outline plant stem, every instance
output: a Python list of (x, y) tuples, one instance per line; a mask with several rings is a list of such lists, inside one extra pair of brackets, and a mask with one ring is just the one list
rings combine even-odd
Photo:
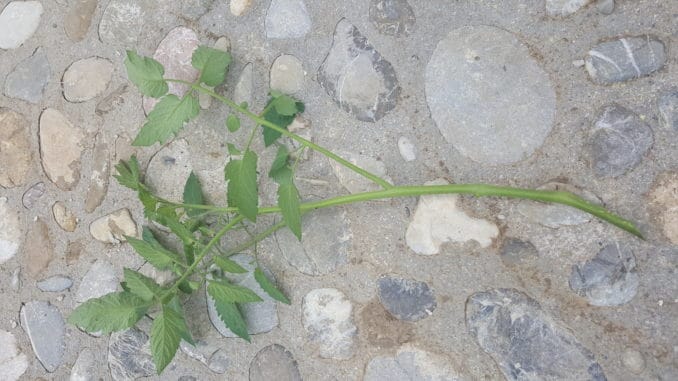
[[(324, 200), (308, 202), (300, 205), (300, 209), (302, 213), (312, 210), (358, 202), (389, 198), (442, 194), (467, 194), (485, 198), (489, 196), (525, 199), (566, 205), (578, 209), (593, 215), (641, 238), (642, 235), (633, 223), (610, 212), (603, 207), (589, 202), (574, 194), (568, 192), (525, 189), (481, 184), (450, 184), (446, 185), (396, 186), (389, 189), (338, 196)], [(201, 205), (180, 205), (186, 208), (209, 209), (225, 212), (236, 212), (236, 208), (224, 208)], [(280, 213), (280, 207), (264, 207), (259, 209), (259, 214)]]
[(206, 245), (195, 259), (191, 265), (175, 283), (169, 291), (171, 292), (177, 289), (179, 285), (189, 277), (190, 277), (197, 267), (202, 261), (205, 257), (210, 252), (211, 248), (219, 242), (222, 236), (232, 229), (234, 226), (244, 219), (244, 216), (238, 215), (230, 222), (217, 232), (214, 236)]
[(282, 221), (273, 225), (262, 232), (254, 235), (252, 239), (228, 251), (225, 256), (229, 257), (242, 251), (254, 245), (267, 237), (278, 230), (286, 226), (286, 222)]
[(200, 85), (185, 81), (172, 79), (166, 79), (167, 82), (173, 82), (180, 83), (191, 86), (195, 90), (205, 93), (219, 100), (233, 109), (247, 116), (258, 124), (276, 131), (287, 137), (292, 139), (307, 147), (316, 151), (337, 162), (374, 182), (385, 189), (389, 189), (394, 186), (380, 177), (353, 164), (330, 151), (279, 126), (242, 107), (231, 100), (218, 94), (215, 92)]

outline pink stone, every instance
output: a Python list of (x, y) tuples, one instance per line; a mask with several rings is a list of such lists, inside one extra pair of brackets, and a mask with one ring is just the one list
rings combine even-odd
[[(195, 32), (189, 28), (181, 27), (176, 27), (170, 31), (164, 39), (159, 44), (153, 57), (164, 66), (165, 70), (164, 78), (178, 79), (193, 82), (198, 78), (200, 72), (191, 65), (192, 53), (199, 46), (200, 42)], [(174, 94), (181, 97), (186, 94), (189, 88), (187, 85), (176, 83), (169, 83), (169, 93)], [(159, 100), (144, 96), (143, 103), (144, 111), (148, 114)]]

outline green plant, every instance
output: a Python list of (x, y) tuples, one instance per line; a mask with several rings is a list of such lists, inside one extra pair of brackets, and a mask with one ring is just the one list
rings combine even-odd
[[(155, 317), (151, 329), (151, 349), (158, 373), (162, 372), (172, 359), (182, 340), (193, 343), (179, 299), (194, 292), (206, 284), (207, 293), (215, 300), (218, 315), (233, 332), (245, 340), (251, 340), (238, 305), (262, 301), (260, 297), (249, 289), (230, 283), (222, 273), (245, 273), (245, 269), (229, 258), (285, 226), (302, 240), (301, 215), (317, 209), (363, 201), (397, 197), (453, 193), (526, 199), (563, 204), (580, 209), (642, 238), (634, 224), (573, 194), (560, 191), (543, 191), (479, 184), (464, 184), (417, 186), (397, 186), (345, 160), (333, 153), (287, 130), (296, 116), (305, 110), (302, 102), (276, 91), (271, 91), (269, 101), (260, 113), (254, 114), (246, 104), (237, 104), (210, 89), (223, 83), (231, 58), (228, 53), (202, 46), (193, 53), (192, 65), (201, 72), (196, 83), (164, 78), (164, 67), (153, 59), (128, 51), (125, 63), (129, 78), (144, 95), (160, 99), (135, 139), (134, 145), (148, 146), (158, 142), (163, 144), (200, 112), (196, 93), (205, 93), (229, 106), (233, 112), (224, 123), (231, 133), (240, 128), (240, 116), (248, 117), (258, 125), (252, 129), (247, 145), (241, 149), (229, 143), (228, 148), (232, 158), (225, 167), (228, 206), (222, 207), (206, 204), (198, 177), (191, 173), (185, 184), (182, 203), (171, 202), (157, 196), (143, 183), (141, 171), (135, 157), (116, 166), (118, 183), (137, 192), (147, 218), (169, 229), (183, 243), (183, 252), (177, 252), (161, 244), (148, 227), (144, 227), (141, 238), (127, 237), (129, 243), (140, 256), (157, 269), (173, 271), (177, 279), (165, 287), (136, 271), (125, 268), (121, 291), (90, 300), (77, 307), (69, 317), (69, 322), (86, 331), (107, 333), (132, 327), (145, 315), (152, 312)], [(287, 148), (278, 140), (282, 135), (297, 141), (303, 149), (312, 149), (378, 184), (382, 190), (340, 196), (314, 202), (302, 202), (294, 183), (295, 165)], [(251, 150), (251, 144), (260, 125), (265, 146), (277, 145), (277, 154), (268, 174), (278, 185), (278, 206), (258, 206), (257, 154)], [(258, 215), (280, 213), (283, 219), (225, 254), (219, 247), (222, 237), (233, 229), (256, 222)], [(257, 266), (254, 272), (255, 279), (272, 298), (284, 303), (291, 303)], [(178, 82), (189, 86), (190, 91), (181, 98), (168, 93), (168, 82)]]

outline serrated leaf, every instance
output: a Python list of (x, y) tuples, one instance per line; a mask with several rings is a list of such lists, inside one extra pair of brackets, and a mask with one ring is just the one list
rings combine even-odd
[(154, 319), (151, 329), (150, 339), (151, 345), (151, 351), (158, 375), (160, 374), (171, 361), (179, 348), (182, 332), (188, 332), (188, 328), (182, 315), (165, 304), (162, 309), (162, 313)]
[(226, 125), (228, 130), (233, 133), (237, 131), (240, 127), (240, 119), (235, 115), (231, 114), (227, 117), (226, 121)]
[(231, 61), (231, 57), (229, 53), (216, 49), (204, 46), (200, 46), (193, 52), (192, 59), (192, 65), (201, 72), (200, 81), (209, 86), (218, 86), (224, 81), (227, 68)]
[(128, 268), (124, 268), (124, 281), (127, 290), (146, 301), (150, 301), (160, 294), (162, 288), (153, 279)]
[(227, 258), (217, 256), (213, 258), (215, 264), (223, 271), (229, 273), (247, 273), (247, 270), (234, 261)]
[(227, 143), (227, 145), (228, 151), (230, 156), (238, 156), (242, 155), (242, 153), (235, 145), (231, 143)]
[(117, 174), (113, 175), (119, 183), (124, 186), (131, 189), (136, 190), (140, 189), (140, 174), (139, 165), (136, 156), (132, 156), (127, 162), (121, 160), (115, 167)]
[(257, 267), (254, 272), (254, 277), (257, 282), (266, 293), (274, 299), (286, 304), (291, 304), (290, 300), (280, 291), (277, 288), (266, 276), (261, 269)]
[(128, 77), (132, 83), (134, 83), (142, 94), (155, 98), (159, 98), (168, 92), (168, 84), (163, 78), (164, 72), (164, 68), (159, 62), (152, 58), (139, 56), (136, 52), (128, 50), (125, 62), (125, 66), (127, 70)]
[(252, 221), (256, 221), (258, 209), (258, 200), (257, 177), (256, 169), (257, 163), (257, 155), (251, 151), (246, 151), (241, 159), (229, 161), (225, 168), (225, 177), (228, 182), (227, 191), (228, 191), (227, 198), (229, 206), (237, 207), (241, 214)]
[(77, 326), (88, 332), (101, 332), (105, 334), (126, 329), (131, 327), (142, 318), (148, 309), (152, 304), (127, 291), (110, 293), (99, 298), (90, 299), (76, 308), (71, 314), (68, 319), (69, 323)]
[(263, 300), (258, 295), (248, 288), (232, 284), (225, 280), (210, 280), (208, 283), (208, 290), (212, 289), (211, 295), (214, 294), (218, 295), (220, 300), (231, 303), (239, 303), (258, 302)]
[(161, 270), (165, 270), (172, 267), (172, 265), (175, 261), (179, 261), (178, 255), (162, 247), (158, 247), (149, 243), (148, 242), (131, 237), (126, 237), (127, 240), (137, 253), (149, 262), (153, 266)]
[[(185, 204), (204, 205), (205, 203), (204, 197), (200, 181), (193, 171), (191, 172), (185, 184), (183, 195), (183, 201)], [(194, 216), (201, 213), (201, 210), (188, 208), (187, 207), (186, 212), (189, 216)]]
[(213, 288), (210, 288), (210, 284), (208, 282), (207, 292), (213, 299), (215, 304), (215, 308), (219, 317), (224, 323), (233, 333), (249, 342), (251, 341), (250, 337), (247, 330), (247, 325), (237, 305), (236, 304), (223, 299), (221, 294)]
[(163, 144), (173, 135), (179, 132), (183, 127), (186, 122), (198, 115), (199, 111), (199, 104), (197, 99), (189, 93), (180, 99), (174, 94), (167, 95), (160, 100), (148, 115), (146, 123), (142, 127), (133, 143), (134, 146), (148, 146), (152, 145), (156, 142)]
[[(180, 315), (182, 321), (186, 321), (184, 312), (179, 297), (175, 294), (174, 296), (166, 306), (172, 309)], [(193, 338), (187, 325), (185, 325), (185, 329), (180, 330), (179, 334), (181, 338), (190, 344), (195, 345)], [(191, 283), (198, 283), (196, 282), (188, 282)]]
[(150, 192), (141, 186), (138, 190), (138, 197), (144, 208), (144, 216), (150, 219), (158, 221), (156, 214), (158, 203), (157, 198)]
[(289, 154), (287, 147), (283, 145), (280, 145), (277, 152), (274, 160), (269, 171), (268, 177), (275, 178), (278, 171), (286, 167), (288, 162)]
[(301, 240), (302, 231), (301, 226), (300, 196), (296, 187), (291, 177), (291, 170), (290, 172), (290, 180), (280, 181), (277, 192), (278, 198), (278, 206), (280, 207), (282, 215), (286, 224), (296, 237)]
[[(266, 112), (262, 115), (264, 119), (286, 130), (293, 121), (296, 115), (303, 112), (305, 107), (303, 103), (298, 101), (294, 101), (294, 107), (295, 111), (291, 113), (290, 103), (286, 99), (291, 97), (282, 94), (277, 97), (271, 98), (267, 104), (266, 108)], [(265, 146), (267, 147), (274, 143), (281, 135), (281, 133), (273, 129), (262, 126), (263, 130), (262, 130)], [(281, 113), (278, 109), (278, 107), (285, 112)], [(281, 102), (281, 106), (277, 106), (278, 102)], [(278, 100), (283, 99), (283, 101)]]

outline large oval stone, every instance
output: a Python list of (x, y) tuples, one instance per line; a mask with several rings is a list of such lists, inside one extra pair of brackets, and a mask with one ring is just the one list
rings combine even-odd
[(551, 130), (554, 121), (556, 102), (556, 94), (548, 75), (532, 57), (528, 48), (511, 33), (495, 27), (485, 26), (471, 26), (454, 30), (438, 44), (426, 68), (425, 83), (427, 100), (432, 116), (445, 139), (464, 155), (475, 161), (488, 164), (510, 164), (525, 159), (541, 146)]

